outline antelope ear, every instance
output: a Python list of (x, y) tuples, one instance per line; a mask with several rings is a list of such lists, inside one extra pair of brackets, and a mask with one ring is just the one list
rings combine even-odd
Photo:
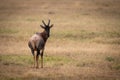
[(53, 23), (50, 27), (51, 29), (53, 27)]
[(41, 26), (40, 24), (41, 28), (45, 29), (45, 28), (42, 24)]

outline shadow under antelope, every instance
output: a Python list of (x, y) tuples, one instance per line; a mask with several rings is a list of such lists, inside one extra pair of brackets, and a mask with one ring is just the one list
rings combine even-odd
[[(48, 22), (48, 24), (47, 24), (42, 20), (43, 25), (40, 25), (42, 29), (43, 27), (44, 31), (40, 33), (41, 32), (35, 32), (37, 33), (33, 35), (29, 40), (28, 45), (31, 50), (33, 56), (34, 62), (34, 67), (39, 68), (39, 63), (38, 62), (39, 58), (39, 54), (41, 57), (41, 68), (43, 68), (43, 56), (46, 42), (50, 35), (50, 28), (54, 26), (52, 25), (54, 24), (50, 25), (50, 19)], [(34, 52), (36, 51), (36, 53), (37, 51), (36, 56)]]

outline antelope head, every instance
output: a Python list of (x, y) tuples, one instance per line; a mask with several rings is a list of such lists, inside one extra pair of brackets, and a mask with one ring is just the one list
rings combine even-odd
[(48, 22), (48, 24), (47, 24), (42, 20), (43, 25), (39, 25), (42, 27), (40, 28), (43, 28), (46, 33), (47, 37), (51, 36), (50, 35), (50, 28), (54, 27), (53, 26), (53, 24), (50, 25), (50, 19)]

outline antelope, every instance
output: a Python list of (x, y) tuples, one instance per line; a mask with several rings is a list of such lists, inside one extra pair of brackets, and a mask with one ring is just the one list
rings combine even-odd
[[(53, 25), (54, 24), (50, 25), (50, 19), (48, 22), (48, 24), (47, 24), (42, 20), (43, 25), (40, 25), (40, 27), (44, 29), (44, 31), (40, 33), (41, 32), (36, 32), (29, 40), (28, 45), (30, 49), (33, 56), (34, 62), (33, 68), (34, 67), (39, 68), (39, 62), (38, 64), (39, 56), (40, 54), (41, 58), (41, 68), (43, 68), (43, 57), (45, 46), (47, 40), (50, 36), (50, 29), (51, 27), (52, 29)], [(36, 56), (34, 52), (36, 51)]]

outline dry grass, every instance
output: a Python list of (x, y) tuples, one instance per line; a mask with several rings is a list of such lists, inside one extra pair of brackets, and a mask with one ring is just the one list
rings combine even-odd
[[(61, 1), (53, 0), (46, 1), (44, 0), (19, 0), (21, 1), (15, 0), (4, 0), (0, 5), (0, 43), (1, 41), (0, 48), (0, 80), (38, 80), (119, 80), (120, 78), (120, 21), (120, 11), (119, 0), (76, 0), (59, 0)], [(44, 59), (44, 69), (35, 69), (31, 68), (33, 62), (31, 53), (27, 45), (29, 39), (34, 33), (38, 31), (43, 31), (39, 26), (41, 24), (41, 20), (47, 21), (49, 18), (54, 25), (54, 26), (51, 30), (51, 36), (48, 41), (46, 45)]]

